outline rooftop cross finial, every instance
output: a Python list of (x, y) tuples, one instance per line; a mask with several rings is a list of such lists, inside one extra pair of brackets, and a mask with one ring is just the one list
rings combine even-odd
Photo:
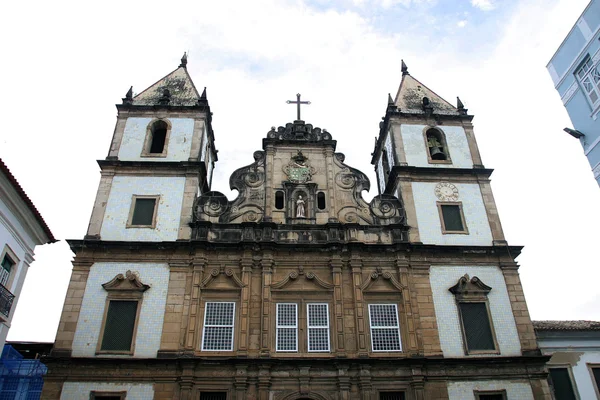
[(296, 96), (297, 96), (297, 100), (296, 101), (292, 101), (288, 100), (287, 103), (288, 104), (297, 104), (297, 120), (300, 121), (301, 119), (301, 115), (300, 108), (301, 104), (306, 104), (308, 105), (312, 103), (309, 101), (300, 101), (301, 95), (299, 92)]
[(186, 68), (187, 64), (187, 52), (184, 52), (184, 54), (182, 58), (181, 59), (181, 63), (179, 67), (181, 67)]
[(408, 69), (406, 64), (405, 64), (404, 60), (401, 60), (401, 67), (402, 75), (409, 75)]

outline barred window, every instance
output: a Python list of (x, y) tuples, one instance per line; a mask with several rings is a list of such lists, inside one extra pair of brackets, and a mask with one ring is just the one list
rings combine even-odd
[(491, 327), (486, 303), (482, 302), (461, 302), (459, 305), (467, 349), (469, 352), (474, 351), (478, 351), (495, 350), (495, 345)]
[(130, 352), (132, 349), (133, 337), (137, 313), (139, 302), (135, 300), (110, 300), (108, 306), (105, 322), (103, 336), (100, 350), (112, 352)]
[(329, 317), (328, 304), (307, 304), (308, 322), (308, 352), (330, 352)]
[(207, 302), (205, 306), (204, 324), (202, 346), (202, 351), (232, 351), (233, 347), (235, 302)]
[(372, 348), (373, 352), (390, 351), (402, 351), (397, 308), (396, 304), (369, 304), (370, 325)]
[(297, 308), (297, 304), (293, 303), (277, 303), (276, 322), (276, 351), (281, 352), (298, 352), (298, 338), (297, 331), (298, 327)]
[(201, 392), (200, 399), (201, 400), (227, 400), (227, 393), (225, 392)]
[(379, 400), (405, 400), (405, 393), (403, 392), (381, 392), (379, 395)]

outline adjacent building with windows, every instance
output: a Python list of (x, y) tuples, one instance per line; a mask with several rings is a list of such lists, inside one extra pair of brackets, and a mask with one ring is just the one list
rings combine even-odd
[(6, 165), (0, 160), (0, 346), (4, 346), (14, 313), (29, 266), (34, 260), (34, 250), (37, 245), (56, 242), (55, 238), (40, 214)]
[(545, 354), (551, 356), (548, 365), (550, 376), (550, 383), (556, 400), (600, 399), (600, 322), (596, 321), (537, 321), (533, 322), (541, 351)]
[(591, 0), (589, 4), (559, 47), (547, 66), (552, 79), (573, 124), (573, 129), (568, 127), (564, 129), (580, 141), (585, 155), (588, 159), (595, 179), (600, 185), (600, 121), (599, 117), (600, 109), (600, 0)]
[(483, 167), (473, 132), (472, 118), (459, 100), (455, 108), (409, 74), (405, 64), (396, 100), (390, 98), (372, 156), (379, 192), (369, 203), (361, 195), (371, 187), (366, 175), (346, 164), (332, 133), (298, 119), (268, 131), (251, 161), (234, 172), (228, 182), (239, 194), (234, 200), (211, 189), (212, 172), (217, 159), (206, 91), (199, 93), (188, 75), (185, 55), (180, 67), (138, 95), (129, 92), (118, 108), (117, 124), (107, 158), (99, 162), (102, 177), (86, 237), (68, 241), (75, 254), (73, 272), (43, 391), (43, 399), (325, 400), (507, 400), (551, 399), (544, 365), (549, 357), (540, 354), (526, 304), (515, 259), (522, 249), (506, 243), (490, 186), (491, 169)]

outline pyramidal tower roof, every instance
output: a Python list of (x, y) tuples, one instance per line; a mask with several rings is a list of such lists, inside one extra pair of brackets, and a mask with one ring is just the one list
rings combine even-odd
[(136, 105), (154, 105), (165, 104), (177, 106), (192, 106), (197, 105), (201, 98), (187, 70), (187, 55), (184, 53), (179, 67), (134, 97), (131, 104)]
[(406, 64), (402, 60), (402, 79), (396, 97), (393, 104), (398, 107), (401, 112), (419, 113), (423, 113), (424, 103), (423, 97), (429, 100), (429, 106), (432, 107), (435, 113), (444, 114), (459, 114), (458, 109), (445, 100), (419, 81), (410, 75)]

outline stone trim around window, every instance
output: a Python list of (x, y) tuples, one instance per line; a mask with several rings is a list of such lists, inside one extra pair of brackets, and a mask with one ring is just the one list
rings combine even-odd
[[(486, 285), (477, 277), (470, 278), (468, 274), (466, 274), (458, 280), (457, 284), (448, 289), (455, 296), (457, 311), (461, 328), (464, 349), (465, 355), (484, 354), (500, 354), (492, 317), (489, 305), (488, 295), (492, 288)], [(477, 327), (472, 326), (466, 326), (461, 304), (469, 304), (467, 303), (483, 304), (487, 315), (488, 325), (481, 328), (485, 329), (489, 329), (490, 339), (493, 344), (491, 349), (476, 349), (470, 348), (468, 340), (468, 331)]]
[[(116, 275), (113, 279), (101, 285), (107, 292), (105, 307), (96, 350), (96, 354), (110, 354), (133, 355), (135, 348), (135, 340), (141, 312), (143, 296), (144, 292), (151, 287), (141, 282), (138, 275), (131, 271), (127, 271), (125, 275), (121, 274)], [(103, 347), (103, 341), (106, 333), (107, 321), (111, 302), (126, 301), (136, 302), (137, 304), (131, 338), (131, 344), (129, 349), (116, 350), (112, 349), (108, 350)]]
[[(168, 119), (153, 119), (148, 125), (146, 130), (146, 134), (141, 154), (140, 157), (146, 157), (163, 158), (167, 157), (167, 152), (172, 125)], [(153, 126), (160, 121), (166, 123), (167, 127), (164, 142), (163, 148), (161, 153), (151, 153), (151, 148), (154, 137)]]
[(507, 400), (507, 395), (506, 390), (494, 390), (490, 391), (484, 390), (478, 390), (474, 391), (475, 400), (485, 399), (489, 398), (483, 396), (495, 396), (499, 400)]
[[(156, 229), (158, 206), (160, 202), (160, 195), (132, 195), (132, 200), (127, 222), (126, 224), (126, 228), (145, 228)], [(151, 224), (143, 224), (145, 225), (137, 224), (133, 224), (133, 219), (136, 206), (138, 199), (155, 199), (154, 207)]]
[[(441, 226), (442, 234), (464, 234), (468, 235), (469, 233), (468, 229), (464, 215), (462, 202), (439, 202), (438, 200), (437, 205)], [(462, 230), (453, 230), (447, 229), (444, 219), (443, 208), (442, 206), (457, 206), (461, 218)]]
[(99, 400), (106, 399), (110, 399), (117, 398), (120, 400), (124, 400), (126, 399), (127, 391), (115, 391), (111, 392), (97, 391), (94, 391), (90, 392), (90, 400), (94, 400), (99, 399)]

